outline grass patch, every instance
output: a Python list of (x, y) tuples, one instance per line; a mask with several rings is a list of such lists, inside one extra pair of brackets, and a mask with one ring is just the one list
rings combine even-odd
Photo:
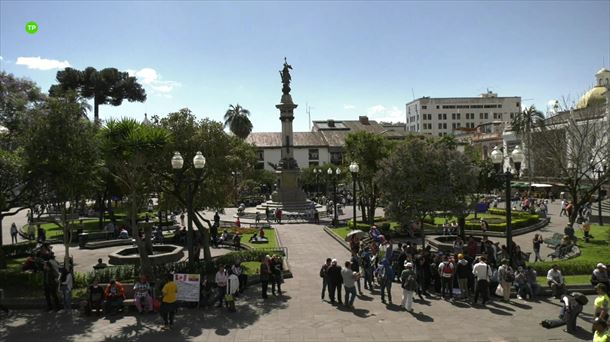
[(246, 262), (241, 263), (247, 275), (254, 275), (259, 273), (261, 263), (258, 261), (250, 261)]
[[(569, 275), (564, 277), (564, 279), (567, 285), (590, 285), (590, 275)], [(537, 283), (541, 286), (548, 287), (547, 282), (546, 275), (542, 276), (538, 276), (537, 279)]]
[(269, 241), (266, 243), (250, 243), (248, 242), (253, 235), (253, 233), (249, 233), (243, 234), (241, 242), (244, 244), (249, 246), (255, 249), (278, 248), (275, 229), (271, 228), (272, 229), (264, 229), (265, 236)]
[(592, 225), (590, 234), (595, 237), (587, 243), (583, 238), (583, 232), (579, 230), (576, 231), (576, 235), (579, 239), (577, 244), (581, 251), (581, 256), (568, 260), (562, 260), (528, 263), (540, 274), (546, 274), (553, 264), (559, 265), (564, 275), (586, 275), (588, 278), (598, 262), (606, 263), (610, 258), (610, 228), (607, 226)]

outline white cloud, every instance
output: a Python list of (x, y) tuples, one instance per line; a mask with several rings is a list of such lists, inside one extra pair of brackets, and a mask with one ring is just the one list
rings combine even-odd
[(42, 70), (63, 69), (70, 66), (69, 62), (66, 60), (62, 62), (62, 61), (40, 58), (42, 57), (18, 57), (16, 63), (18, 65), (22, 65), (26, 66), (30, 69)]
[[(181, 85), (179, 82), (163, 80), (161, 76), (155, 69), (149, 68), (144, 68), (139, 70), (134, 70), (128, 69), (127, 71), (131, 76), (135, 76), (144, 86), (150, 89), (153, 93), (160, 94), (167, 94), (173, 91), (173, 89)], [(166, 97), (171, 98), (171, 96), (163, 96)]]
[(3, 59), (2, 55), (1, 57), (0, 55), (0, 61), (4, 60)]
[(349, 104), (345, 104), (344, 107), (345, 110), (351, 110), (357, 108), (353, 105)]
[(393, 105), (390, 109), (382, 105), (375, 105), (367, 109), (367, 114), (373, 119), (378, 121), (391, 122), (404, 122), (405, 118), (404, 112), (397, 107)]

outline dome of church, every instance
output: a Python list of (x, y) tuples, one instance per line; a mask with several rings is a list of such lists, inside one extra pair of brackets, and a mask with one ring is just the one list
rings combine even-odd
[(576, 105), (576, 109), (581, 109), (586, 108), (590, 106), (595, 106), (604, 105), (606, 102), (606, 97), (605, 95), (607, 91), (606, 87), (600, 86), (596, 86), (591, 89), (582, 96), (579, 100)]

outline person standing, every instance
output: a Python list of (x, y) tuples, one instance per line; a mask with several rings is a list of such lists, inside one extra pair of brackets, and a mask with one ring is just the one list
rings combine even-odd
[(441, 295), (444, 299), (447, 291), (450, 301), (452, 298), (454, 266), (453, 263), (449, 260), (448, 256), (445, 255), (442, 262), (438, 265), (438, 271), (440, 276), (441, 284)]
[(385, 294), (387, 290), (387, 295), (389, 304), (392, 304), (392, 300), (391, 287), (393, 281), (395, 277), (394, 275), (394, 271), (388, 259), (384, 258), (382, 262), (381, 277), (380, 288), (381, 286), (381, 299), (382, 303), (386, 303), (385, 298)]
[[(327, 258), (325, 264), (323, 264), (320, 270), (320, 276), (322, 279), (322, 287), (321, 298), (322, 302), (324, 300), (326, 291), (328, 287), (328, 270), (331, 265), (331, 258)], [(329, 290), (329, 296), (330, 294), (330, 288)]]
[(596, 292), (597, 296), (594, 301), (594, 313), (596, 318), (598, 317), (603, 320), (607, 321), (609, 317), (610, 298), (605, 291), (607, 290), (605, 285), (599, 282), (595, 287)]
[(74, 281), (73, 277), (72, 268), (69, 262), (68, 265), (62, 270), (60, 280), (60, 287), (63, 297), (63, 307), (66, 312), (70, 313), (72, 309), (72, 295), (73, 281)]
[(486, 262), (486, 256), (481, 256), (479, 262), (473, 266), (473, 274), (477, 282), (476, 283), (475, 293), (474, 297), (473, 304), (476, 305), (480, 294), (482, 297), (482, 301), (483, 307), (489, 298), (488, 286), (492, 272), (490, 266)]
[(267, 295), (269, 280), (271, 276), (271, 271), (269, 263), (271, 258), (267, 255), (261, 259), (260, 272), (261, 290), (263, 300), (264, 299), (268, 298), (268, 295)]
[(162, 329), (170, 329), (173, 327), (176, 308), (177, 292), (177, 285), (174, 281), (174, 278), (172, 274), (168, 274), (166, 282), (162, 289), (162, 298), (160, 311), (164, 322)]
[(594, 342), (609, 342), (610, 340), (610, 335), (608, 329), (608, 325), (606, 321), (598, 318), (596, 318), (593, 323), (594, 334), (593, 341)]
[(57, 263), (54, 259), (54, 257), (51, 253), (50, 259), (44, 262), (43, 269), (43, 282), (45, 298), (47, 303), (47, 307), (48, 311), (54, 310), (56, 311), (60, 310), (58, 293), (59, 287), (59, 269)]
[(232, 273), (236, 275), (239, 281), (239, 289), (238, 293), (240, 294), (244, 292), (246, 288), (247, 282), (247, 278), (248, 278), (243, 269), (240, 262), (235, 260), (235, 264), (234, 264), (231, 269)]
[(468, 280), (471, 272), (470, 265), (466, 259), (465, 260), (463, 254), (458, 254), (458, 261), (456, 267), (456, 274), (461, 296), (462, 299), (466, 299), (470, 297), (470, 294), (468, 284)]
[(360, 259), (364, 273), (364, 288), (373, 291), (373, 266), (371, 260), (372, 256), (370, 252), (370, 247), (365, 247), (361, 254)]
[(18, 232), (17, 227), (15, 223), (16, 222), (13, 222), (10, 228), (10, 230), (11, 240), (12, 244), (16, 244), (18, 241), (18, 237), (17, 239)]
[(217, 300), (218, 302), (217, 307), (222, 307), (223, 301), (226, 293), (227, 279), (228, 276), (224, 266), (220, 265), (217, 272), (215, 276), (215, 281), (217, 285), (218, 294), (217, 296)]
[[(360, 274), (360, 259), (357, 253), (358, 252), (352, 251), (352, 256), (350, 262), (352, 271), (357, 273)], [(361, 287), (360, 277), (357, 277), (356, 282), (358, 293), (361, 295), (363, 295)]]
[(356, 288), (355, 283), (358, 277), (359, 277), (359, 273), (353, 271), (351, 265), (350, 261), (345, 261), (345, 267), (341, 269), (341, 274), (344, 287), (345, 291), (345, 306), (349, 308), (353, 308), (353, 304), (356, 296)]
[(185, 226), (184, 219), (185, 221), (185, 216), (184, 211), (182, 211), (180, 217), (180, 222), (181, 226)]
[[(278, 295), (282, 296), (281, 285), (283, 282), (283, 263), (282, 258), (277, 255), (274, 255), (271, 260), (270, 264), (272, 276), (272, 293), (274, 296)], [(277, 294), (276, 293), (276, 285), (277, 287)]]
[(560, 206), (561, 209), (560, 212), (559, 216), (562, 217), (563, 215), (567, 215), (566, 209), (567, 203), (568, 202), (564, 199), (562, 199)]
[(341, 287), (342, 281), (341, 268), (337, 264), (337, 260), (333, 259), (331, 262), (331, 266), (329, 267), (327, 272), (329, 291), (329, 295), (331, 300), (331, 304), (335, 304), (335, 294), (337, 294), (337, 299), (340, 304), (342, 304)]
[(534, 238), (533, 239), (533, 248), (535, 255), (535, 262), (539, 260), (542, 261), (543, 261), (540, 255), (540, 251), (541, 245), (543, 242), (542, 236), (539, 234), (535, 234)]
[(418, 286), (415, 273), (413, 269), (413, 264), (408, 261), (404, 263), (404, 267), (405, 267), (400, 276), (401, 282), (401, 286), (403, 290), (403, 295), (401, 305), (404, 309), (408, 311), (412, 311), (413, 295)]
[(510, 302), (510, 295), (512, 283), (513, 283), (515, 279), (514, 270), (510, 267), (508, 259), (502, 259), (502, 264), (498, 269), (498, 276), (503, 292), (503, 302)]

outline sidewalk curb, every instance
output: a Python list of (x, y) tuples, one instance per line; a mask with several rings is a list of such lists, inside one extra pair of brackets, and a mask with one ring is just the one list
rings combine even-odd
[(332, 229), (327, 226), (324, 226), (323, 228), (326, 233), (328, 234), (346, 249), (349, 251), (351, 251), (350, 247), (342, 238), (332, 231)]

